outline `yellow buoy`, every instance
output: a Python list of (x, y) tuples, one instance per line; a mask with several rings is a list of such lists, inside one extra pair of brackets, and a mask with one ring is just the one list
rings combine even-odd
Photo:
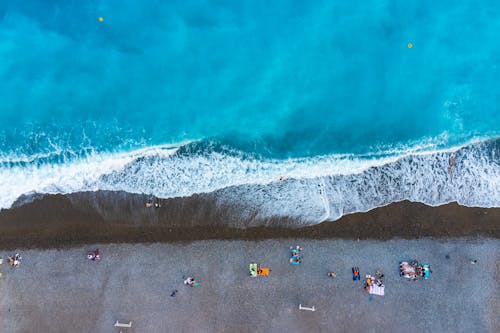
[(408, 43), (408, 48), (410, 48), (410, 50), (413, 46), (413, 44), (412, 43)]
[(103, 22), (103, 18), (101, 17), (98, 18), (99, 22)]

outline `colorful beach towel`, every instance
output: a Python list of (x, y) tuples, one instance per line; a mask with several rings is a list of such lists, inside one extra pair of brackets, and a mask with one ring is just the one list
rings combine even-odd
[(379, 286), (375, 284), (368, 287), (370, 288), (369, 291), (370, 294), (384, 296), (384, 291), (385, 287), (384, 285), (380, 286)]

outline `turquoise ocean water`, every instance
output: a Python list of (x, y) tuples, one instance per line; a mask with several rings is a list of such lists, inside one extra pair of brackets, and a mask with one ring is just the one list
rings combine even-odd
[[(255, 207), (270, 202), (270, 206), (261, 208), (264, 215), (283, 206), (279, 214), (334, 219), (348, 212), (362, 211), (405, 198), (434, 205), (452, 201), (479, 206), (500, 206), (500, 84), (500, 4), (496, 1), (391, 1), (387, 0), (347, 1), (12, 1), (0, 4), (0, 189), (0, 208), (9, 207), (19, 195), (32, 192), (65, 193), (103, 189), (147, 193), (169, 198), (224, 189), (222, 196), (229, 200), (244, 200)], [(447, 170), (450, 151), (457, 151), (457, 170), (450, 175)]]

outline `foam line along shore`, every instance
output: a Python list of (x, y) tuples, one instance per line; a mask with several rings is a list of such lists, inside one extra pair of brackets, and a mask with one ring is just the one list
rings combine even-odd
[[(3, 163), (0, 167), (0, 183), (3, 193), (1, 200), (1, 208), (8, 208), (22, 195), (29, 195), (34, 193), (63, 194), (91, 191), (120, 191), (139, 194), (143, 193), (164, 199), (186, 197), (196, 194), (212, 194), (222, 204), (239, 206), (263, 219), (278, 216), (301, 220), (304, 224), (317, 223), (327, 220), (336, 220), (346, 214), (363, 212), (395, 202), (406, 200), (424, 203), (433, 206), (455, 201), (462, 205), (481, 207), (500, 207), (500, 138), (474, 142), (458, 148), (404, 152), (385, 151), (362, 155), (329, 155), (306, 158), (270, 159), (246, 152), (205, 142), (188, 143), (178, 146), (161, 146), (121, 153), (91, 155), (85, 158), (56, 163), (35, 161)], [(453, 167), (450, 167), (450, 156), (453, 156)]]

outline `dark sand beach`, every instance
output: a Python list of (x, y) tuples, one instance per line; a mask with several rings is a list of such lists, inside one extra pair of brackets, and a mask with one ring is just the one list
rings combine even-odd
[(433, 207), (407, 201), (396, 203), (367, 212), (347, 215), (336, 221), (312, 225), (305, 225), (299, 221), (281, 217), (265, 220), (258, 220), (251, 217), (241, 217), (240, 207), (230, 207), (219, 205), (213, 196), (195, 195), (191, 197), (159, 200), (161, 208), (145, 208), (148, 196), (116, 192), (87, 192), (68, 195), (49, 195), (38, 198), (22, 198), (10, 209), (0, 211), (0, 248), (56, 248), (76, 246), (91, 243), (142, 243), (222, 239), (258, 240), (278, 238), (339, 239), (365, 239), (386, 240), (395, 238), (412, 239), (427, 237), (443, 238), (458, 237), (475, 237), (500, 238), (500, 209), (464, 207), (454, 203)]
[[(0, 332), (120, 332), (112, 326), (116, 320), (133, 322), (133, 328), (121, 328), (122, 332), (328, 332), (334, 331), (389, 332), (423, 331), (434, 332), (499, 332), (498, 314), (500, 310), (500, 246), (500, 209), (470, 208), (453, 203), (437, 207), (430, 207), (419, 203), (399, 202), (364, 213), (348, 215), (337, 221), (311, 225), (285, 218), (258, 220), (249, 216), (242, 218), (238, 207), (221, 207), (213, 197), (201, 195), (157, 201), (161, 208), (145, 208), (147, 197), (119, 192), (95, 192), (20, 198), (13, 208), (0, 211), (0, 247), (2, 259), (19, 251), (24, 258), (20, 267), (15, 269), (5, 264), (1, 265), (0, 294)], [(385, 272), (386, 295), (369, 297), (359, 281), (351, 281), (351, 266), (359, 266), (363, 276), (380, 268)], [(430, 263), (433, 271), (430, 279), (412, 282), (398, 276), (398, 262), (413, 258)], [(252, 278), (247, 274), (249, 262), (257, 262), (271, 268), (270, 277)], [(303, 263), (296, 267), (288, 263), (290, 245), (300, 244), (305, 248)], [(104, 258), (98, 263), (86, 259), (86, 252), (97, 247), (101, 249)], [(182, 284), (183, 275), (199, 278), (202, 287), (192, 289)], [(298, 311), (298, 304), (316, 307), (316, 312)], [(331, 269), (338, 274), (334, 280), (326, 276)], [(180, 290), (175, 298), (169, 296), (173, 290)]]

